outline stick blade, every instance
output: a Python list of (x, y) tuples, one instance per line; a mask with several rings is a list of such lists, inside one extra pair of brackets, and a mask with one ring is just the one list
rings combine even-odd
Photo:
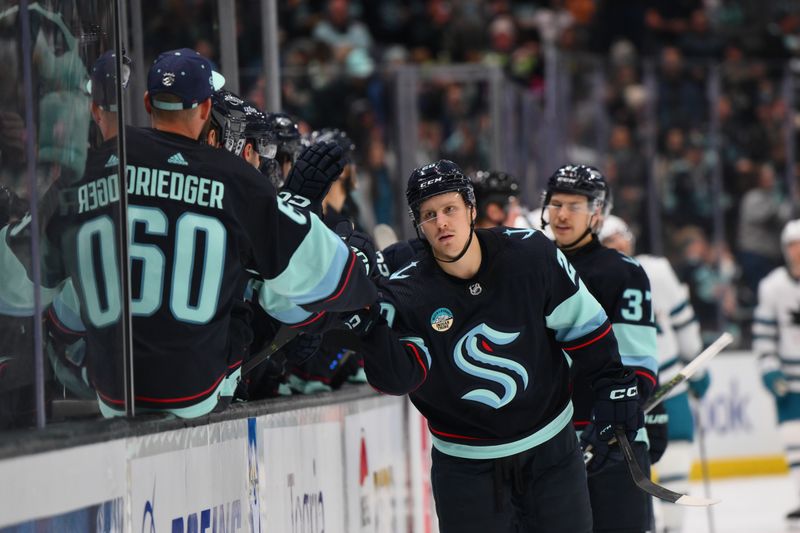
[(698, 497), (684, 494), (679, 497), (674, 503), (678, 505), (700, 507), (708, 507), (716, 504), (722, 501), (718, 499)]
[(655, 483), (643, 472), (636, 460), (635, 455), (623, 429), (617, 428), (615, 432), (617, 438), (617, 442), (623, 454), (633, 481), (641, 490), (659, 499), (677, 504), (677, 505), (688, 506), (707, 507), (720, 501), (686, 495), (673, 491)]

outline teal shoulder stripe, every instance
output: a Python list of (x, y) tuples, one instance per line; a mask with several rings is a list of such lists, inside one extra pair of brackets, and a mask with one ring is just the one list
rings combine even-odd
[(272, 317), (286, 324), (296, 324), (302, 322), (312, 315), (311, 313), (303, 309), (292, 302), (282, 295), (275, 292), (268, 285), (262, 285), (258, 291), (258, 300), (261, 307)]
[(605, 321), (607, 317), (601, 306), (585, 287), (579, 279), (578, 291), (558, 305), (551, 314), (545, 317), (547, 327), (556, 332), (556, 339), (560, 342), (567, 342), (581, 337), (600, 327)]
[(499, 445), (479, 446), (460, 444), (442, 440), (432, 433), (432, 444), (439, 451), (445, 454), (466, 459), (493, 459), (511, 456), (533, 448), (551, 439), (572, 421), (573, 409), (571, 401), (561, 413), (545, 426), (531, 435), (516, 441)]
[(275, 290), (299, 305), (320, 301), (331, 295), (337, 288), (350, 255), (349, 249), (337, 235), (326, 227), (318, 217), (310, 215), (311, 222), (309, 232), (292, 256), (286, 269), (274, 279), (264, 281)]
[(774, 326), (778, 324), (777, 320), (762, 318), (761, 318), (757, 316), (752, 320), (757, 323), (767, 325)]
[(679, 323), (677, 323), (673, 324), (673, 328), (676, 330), (682, 329), (685, 327), (689, 326), (689, 325), (697, 322), (695, 316), (691, 315), (688, 319)]
[(641, 366), (656, 373), (658, 369), (658, 364), (655, 354), (657, 353), (655, 328), (651, 326), (636, 325), (630, 324), (618, 323), (613, 325), (613, 330), (618, 343), (619, 351), (623, 364), (635, 366)]
[(683, 310), (688, 306), (688, 301), (684, 300), (673, 308), (670, 312), (670, 316), (675, 316)]

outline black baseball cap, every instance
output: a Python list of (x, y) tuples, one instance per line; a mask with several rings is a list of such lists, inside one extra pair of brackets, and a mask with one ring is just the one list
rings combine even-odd
[[(86, 85), (86, 90), (91, 96), (93, 102), (106, 111), (117, 112), (116, 91), (116, 72), (115, 61), (116, 55), (114, 50), (108, 50), (99, 57), (92, 67), (91, 76)], [(126, 89), (129, 81), (131, 70), (132, 61), (123, 50), (122, 63), (122, 88)]]
[[(225, 80), (222, 75), (214, 71), (211, 62), (206, 58), (197, 52), (188, 48), (183, 48), (161, 53), (151, 66), (148, 76), (148, 92), (152, 106), (159, 109), (171, 111), (194, 108), (202, 102), (211, 97), (213, 92), (223, 87)], [(180, 98), (181, 102), (167, 102), (158, 100), (154, 97), (160, 94), (171, 94)]]

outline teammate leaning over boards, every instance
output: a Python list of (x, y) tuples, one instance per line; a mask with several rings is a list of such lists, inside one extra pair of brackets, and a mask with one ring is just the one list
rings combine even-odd
[[(605, 179), (597, 169), (581, 165), (561, 166), (549, 179), (543, 199), (542, 226), (549, 224), (555, 237), (555, 243), (573, 265), (591, 293), (597, 299), (612, 323), (623, 364), (636, 374), (641, 403), (648, 398), (656, 384), (657, 361), (656, 356), (656, 330), (652, 314), (650, 286), (646, 273), (637, 262), (601, 245), (596, 236), (602, 221), (604, 207), (609, 207), (609, 191)], [(643, 532), (649, 529), (652, 521), (651, 497), (636, 487), (616, 447), (610, 448), (598, 439), (598, 424), (590, 417), (593, 388), (581, 368), (573, 370), (573, 400), (575, 404), (574, 425), (581, 433), (581, 442), (592, 445), (595, 455), (589, 466), (588, 479), (595, 531)], [(648, 471), (650, 462), (647, 451), (646, 434), (643, 428), (633, 445), (643, 470)]]
[[(297, 318), (321, 310), (353, 310), (375, 300), (375, 291), (353, 253), (312, 214), (298, 210), (280, 199), (260, 173), (240, 158), (198, 141), (210, 117), (212, 91), (220, 86), (208, 60), (191, 50), (181, 49), (161, 54), (150, 69), (145, 104), (152, 121), (153, 129), (126, 128), (128, 209), (132, 272), (131, 309), (133, 317), (134, 373), (136, 377), (136, 403), (140, 408), (167, 411), (183, 417), (200, 416), (225, 405), (233, 392), (248, 339), (231, 322), (231, 307), (238, 296), (243, 269), (256, 272), (275, 295), (269, 306), (293, 309)], [(87, 163), (85, 175), (69, 193), (75, 200), (69, 213), (53, 219), (47, 227), (49, 246), (58, 262), (44, 278), (58, 282), (68, 277), (73, 281), (80, 303), (79, 316), (86, 325), (90, 377), (105, 415), (121, 414), (123, 388), (118, 361), (102, 355), (114, 343), (114, 328), (122, 313), (119, 297), (113, 210), (117, 207), (119, 182), (116, 164), (110, 164), (111, 146), (107, 152), (100, 150)], [(19, 286), (34, 294), (23, 265), (12, 252), (28, 221), (0, 230), (0, 240), (10, 246), (0, 247), (0, 259), (8, 286), (0, 287), (1, 303), (30, 311), (34, 303), (19, 296)], [(53, 292), (48, 286), (41, 292), (46, 302)]]
[(571, 421), (568, 357), (583, 369), (595, 389), (594, 416), (603, 438), (611, 438), (612, 426), (621, 426), (633, 437), (644, 421), (637, 399), (635, 376), (621, 367), (613, 332), (605, 314), (560, 251), (537, 230), (501, 228), (474, 230), (475, 208), (473, 186), (457, 165), (445, 159), (416, 169), (410, 176), (406, 193), (412, 221), (426, 244), (426, 250), (379, 284), (383, 300), (351, 318), (350, 324), (363, 335), (366, 374), (373, 387), (390, 394), (406, 394), (427, 419), (434, 443), (431, 478), (442, 533), (545, 531), (590, 532), (592, 527), (584, 464)]
[[(698, 323), (688, 299), (687, 288), (680, 283), (667, 258), (644, 254), (635, 257), (647, 274), (651, 284), (653, 309), (657, 326), (657, 343), (659, 362), (659, 378), (662, 383), (667, 382), (703, 349)], [(668, 416), (667, 429), (669, 444), (658, 462), (659, 481), (668, 488), (677, 492), (686, 493), (689, 487), (688, 477), (692, 461), (692, 444), (694, 433), (694, 422), (688, 399), (689, 392), (697, 398), (702, 398), (709, 387), (710, 379), (708, 372), (704, 370), (689, 378), (688, 385), (681, 385), (668, 395), (663, 405)], [(603, 245), (632, 257), (635, 243), (633, 235), (627, 225), (621, 218), (611, 215), (605, 218), (599, 237)], [(663, 524), (658, 525), (657, 532), (677, 532), (683, 530), (684, 506), (663, 503), (662, 508)], [(649, 432), (652, 450), (653, 434)], [(652, 421), (649, 414), (646, 420)]]
[[(796, 490), (800, 487), (800, 219), (788, 222), (781, 233), (781, 241), (786, 265), (775, 269), (759, 283), (758, 300), (753, 323), (753, 347), (759, 358), (764, 385), (775, 398), (780, 431)], [(789, 513), (786, 518), (792, 521), (800, 520), (800, 508)]]

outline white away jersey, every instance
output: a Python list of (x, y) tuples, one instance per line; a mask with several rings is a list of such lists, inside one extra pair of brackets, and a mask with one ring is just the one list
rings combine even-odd
[(759, 283), (758, 303), (755, 313), (753, 325), (753, 346), (759, 357), (763, 372), (779, 369), (784, 373), (792, 392), (800, 392), (800, 281), (793, 278), (785, 267), (779, 267), (773, 271)]
[[(663, 257), (643, 254), (636, 257), (650, 280), (652, 296), (652, 302), (657, 331), (657, 345), (659, 364), (659, 378), (662, 384), (672, 379), (683, 366), (694, 358), (702, 349), (702, 342), (698, 323), (688, 297), (688, 291), (685, 285), (681, 284), (668, 260)], [(686, 390), (688, 386), (684, 383), (675, 389), (668, 397), (674, 396)]]

